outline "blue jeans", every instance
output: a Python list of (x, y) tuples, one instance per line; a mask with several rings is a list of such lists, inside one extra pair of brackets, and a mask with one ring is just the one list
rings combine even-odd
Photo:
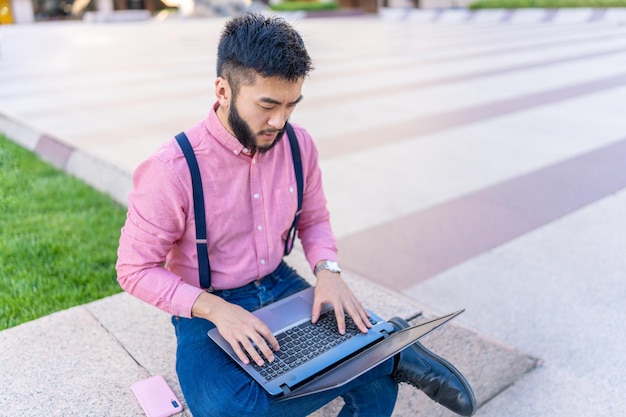
[[(328, 391), (278, 403), (208, 337), (206, 332), (215, 326), (209, 321), (198, 318), (188, 319), (174, 316), (172, 320), (177, 336), (177, 355), (176, 368), (181, 388), (188, 406), (195, 417), (238, 417), (245, 416), (264, 417), (292, 417), (308, 415), (341, 395), (345, 403), (338, 417), (358, 416), (363, 417), (382, 417), (391, 415), (397, 398), (398, 385), (390, 375), (393, 370), (393, 358), (387, 361), (345, 385)], [(218, 291), (214, 293), (227, 301), (241, 306), (250, 311), (254, 310), (309, 287), (308, 283), (283, 261), (274, 272), (263, 279), (259, 285), (251, 284), (237, 289)]]

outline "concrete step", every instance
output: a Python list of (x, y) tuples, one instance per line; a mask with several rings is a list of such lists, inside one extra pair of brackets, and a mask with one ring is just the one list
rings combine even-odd
[[(141, 416), (143, 412), (129, 389), (133, 383), (153, 375), (163, 375), (180, 398), (183, 399), (175, 372), (175, 338), (169, 315), (126, 294), (123, 293), (56, 313), (0, 332), (0, 348), (3, 353), (0, 372), (10, 377), (3, 379), (0, 397), (4, 415), (38, 417), (57, 415), (66, 417), (108, 415)], [(474, 388), (479, 404), (485, 403), (537, 366), (538, 360), (457, 323), (452, 322), (422, 339), (425, 345), (452, 362), (464, 373)], [(406, 298), (369, 282), (346, 271), (345, 278), (365, 304), (386, 319), (396, 315), (408, 318), (421, 314), (414, 322), (434, 316)], [(441, 416), (454, 415), (408, 386), (402, 386), (394, 416)], [(343, 403), (339, 398), (312, 415), (316, 417), (335, 416)], [(301, 252), (295, 250), (288, 261), (301, 272), (308, 270)], [(180, 415), (191, 416), (187, 409)]]

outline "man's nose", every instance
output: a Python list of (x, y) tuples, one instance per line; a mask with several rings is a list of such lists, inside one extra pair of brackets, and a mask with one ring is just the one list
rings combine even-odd
[(274, 112), (271, 116), (268, 122), (269, 125), (278, 130), (282, 129), (284, 126), (286, 122), (287, 118), (285, 113), (281, 108), (281, 110)]

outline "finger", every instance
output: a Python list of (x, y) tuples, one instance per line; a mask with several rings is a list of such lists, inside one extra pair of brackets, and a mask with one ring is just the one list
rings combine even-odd
[(357, 313), (359, 316), (364, 326), (365, 327), (362, 327), (357, 324), (357, 325), (362, 332), (367, 333), (368, 329), (372, 328), (372, 324), (369, 319), (370, 315), (369, 313), (363, 306), (360, 302), (357, 302)]
[(345, 314), (343, 308), (339, 303), (337, 306), (334, 306), (336, 319), (339, 333), (343, 335), (344, 333), (345, 335)]
[(268, 362), (272, 363), (275, 359), (273, 351), (267, 343), (264, 342), (260, 345), (258, 345), (262, 355)]
[(358, 328), (362, 333), (367, 333), (368, 331), (372, 326), (366, 314), (363, 310), (358, 310), (356, 314), (352, 315), (351, 316), (354, 322)]
[(357, 327), (362, 333), (367, 333), (369, 328), (372, 326), (369, 321), (367, 312), (359, 301), (353, 299), (347, 305), (346, 310), (348, 315), (350, 316)]
[(321, 303), (315, 299), (314, 300), (314, 301), (312, 309), (312, 313), (311, 322), (315, 324), (318, 320), (320, 316), (322, 307), (322, 303)]
[(277, 340), (272, 333), (268, 329), (268, 333), (267, 335), (263, 335), (264, 338), (272, 349), (273, 351), (277, 351), (280, 350), (280, 346)]
[(257, 350), (254, 345), (247, 338), (244, 342), (240, 342), (245, 350), (253, 361), (259, 366), (261, 366), (265, 363), (263, 359), (259, 354)]
[(362, 308), (361, 311), (361, 317), (363, 321), (368, 329), (373, 327), (372, 323), (370, 321), (370, 313), (364, 308)]
[[(263, 339), (263, 345), (268, 345), (272, 350), (277, 351), (280, 349), (278, 342), (271, 331), (264, 322), (260, 321), (254, 324), (254, 329)], [(255, 344), (261, 340), (259, 339), (255, 338)]]
[[(258, 349), (261, 353), (264, 358), (269, 362), (273, 362), (275, 358), (274, 355), (274, 351), (278, 350), (277, 348), (278, 344), (277, 342), (271, 333), (269, 333), (269, 337), (264, 336), (260, 336), (256, 338), (255, 343)], [(272, 342), (266, 339), (270, 338), (274, 341)]]
[(237, 357), (241, 362), (245, 364), (249, 364), (250, 360), (248, 356), (245, 352), (242, 345), (238, 342), (234, 343), (229, 342), (233, 350)]

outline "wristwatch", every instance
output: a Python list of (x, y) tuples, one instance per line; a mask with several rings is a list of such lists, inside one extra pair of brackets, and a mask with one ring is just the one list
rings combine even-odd
[(340, 273), (341, 269), (336, 261), (329, 260), (325, 260), (317, 264), (314, 269), (314, 274), (317, 275), (320, 270), (327, 270), (334, 273)]

